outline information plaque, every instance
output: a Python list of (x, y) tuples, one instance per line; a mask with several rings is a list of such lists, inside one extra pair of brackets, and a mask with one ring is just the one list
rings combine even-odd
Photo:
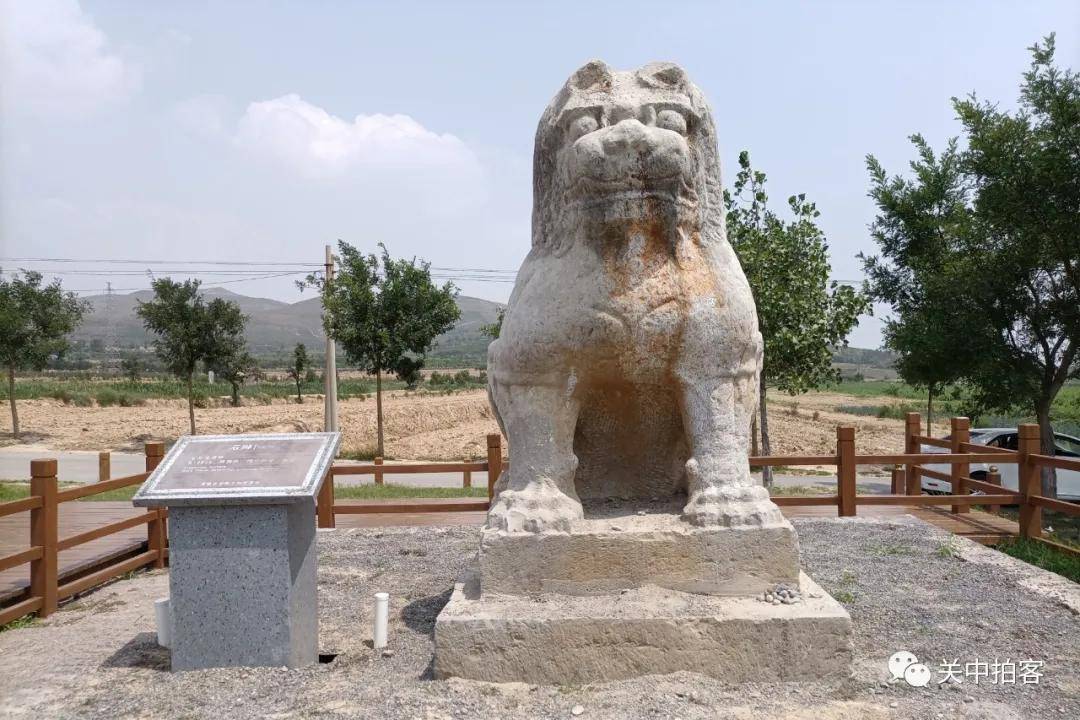
[(336, 453), (340, 440), (340, 433), (319, 433), (183, 436), (170, 450), (133, 498), (136, 506), (267, 503), (285, 503), (315, 496)]

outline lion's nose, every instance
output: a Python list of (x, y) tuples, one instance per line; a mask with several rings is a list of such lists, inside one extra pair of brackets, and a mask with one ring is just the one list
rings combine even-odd
[(647, 127), (634, 117), (623, 120), (612, 126), (604, 136), (602, 143), (605, 153), (612, 153), (628, 150), (639, 150), (648, 143)]

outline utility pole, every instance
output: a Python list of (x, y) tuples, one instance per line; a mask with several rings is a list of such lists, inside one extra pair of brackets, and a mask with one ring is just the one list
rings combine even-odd
[[(327, 332), (325, 355), (324, 378), (325, 403), (324, 408), (324, 431), (339, 431), (337, 404), (336, 349), (335, 340)], [(332, 280), (334, 275), (334, 262), (331, 245), (327, 244), (325, 248), (325, 280), (327, 287)]]

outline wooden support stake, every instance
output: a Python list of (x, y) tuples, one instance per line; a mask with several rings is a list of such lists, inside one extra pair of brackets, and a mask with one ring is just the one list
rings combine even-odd
[(42, 547), (42, 556), (31, 562), (30, 596), (41, 598), (42, 602), (38, 615), (44, 619), (57, 609), (58, 565), (57, 555), (58, 527), (57, 481), (57, 459), (36, 459), (31, 461), (31, 495), (41, 497), (42, 507), (30, 510), (30, 545)]
[[(905, 454), (917, 454), (921, 452), (919, 443), (915, 438), (920, 434), (921, 417), (919, 413), (910, 412), (905, 415)], [(921, 495), (921, 481), (917, 465), (913, 463), (907, 465), (905, 474), (907, 483), (906, 494), (911, 495)]]
[[(950, 422), (950, 433), (951, 453), (963, 453), (962, 444), (970, 442), (970, 419), (965, 417), (953, 417)], [(951, 465), (951, 482), (952, 486), (951, 495), (968, 495), (967, 481), (970, 470), (969, 463), (956, 463)], [(954, 505), (950, 508), (953, 514), (970, 513), (970, 505)]]
[(495, 495), (495, 486), (502, 472), (502, 439), (501, 435), (497, 433), (487, 435), (488, 488), (488, 495), (489, 501), (493, 500)]
[(1033, 461), (1031, 456), (1040, 453), (1040, 433), (1038, 424), (1019, 424), (1018, 429), (1018, 451), (1021, 459), (1018, 465), (1019, 485), (1018, 489), (1021, 496), (1019, 519), (1021, 538), (1036, 538), (1042, 536), (1042, 508), (1031, 502), (1030, 498), (1035, 495), (1041, 495), (1041, 474), (1039, 466)]
[(838, 475), (839, 515), (843, 517), (856, 516), (856, 507), (855, 500), (856, 492), (855, 427), (837, 427), (837, 456), (838, 462), (837, 471)]
[(320, 490), (317, 499), (317, 526), (320, 528), (332, 528), (336, 527), (336, 523), (334, 511), (334, 475), (332, 470), (328, 471)]
[(101, 451), (98, 455), (98, 481), (103, 482), (109, 480), (111, 477), (111, 453), (108, 451)]
[[(471, 470), (463, 470), (463, 488), (471, 488), (472, 484), (471, 479)], [(463, 459), (463, 463), (467, 463), (471, 462), (469, 458)]]
[[(165, 514), (165, 509), (160, 507), (152, 510), (156, 517), (147, 524), (148, 550), (156, 552), (156, 556), (152, 566), (157, 569), (165, 568), (165, 550), (167, 543), (167, 532)], [(156, 469), (164, 455), (164, 442), (158, 441), (147, 441), (144, 445), (145, 471), (149, 473)]]
[(384, 474), (380, 466), (383, 466), (383, 457), (374, 457), (374, 463), (376, 466), (374, 473), (374, 483), (377, 485), (384, 485)]

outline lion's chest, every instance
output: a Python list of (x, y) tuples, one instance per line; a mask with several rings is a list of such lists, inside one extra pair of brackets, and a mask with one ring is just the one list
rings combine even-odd
[(673, 335), (679, 332), (686, 316), (686, 310), (695, 298), (716, 293), (715, 274), (695, 242), (685, 234), (666, 235), (654, 232), (643, 231), (630, 233), (617, 241), (601, 242), (595, 250), (600, 261), (600, 276), (597, 287), (609, 308), (623, 318), (633, 330), (639, 330), (658, 335)]

